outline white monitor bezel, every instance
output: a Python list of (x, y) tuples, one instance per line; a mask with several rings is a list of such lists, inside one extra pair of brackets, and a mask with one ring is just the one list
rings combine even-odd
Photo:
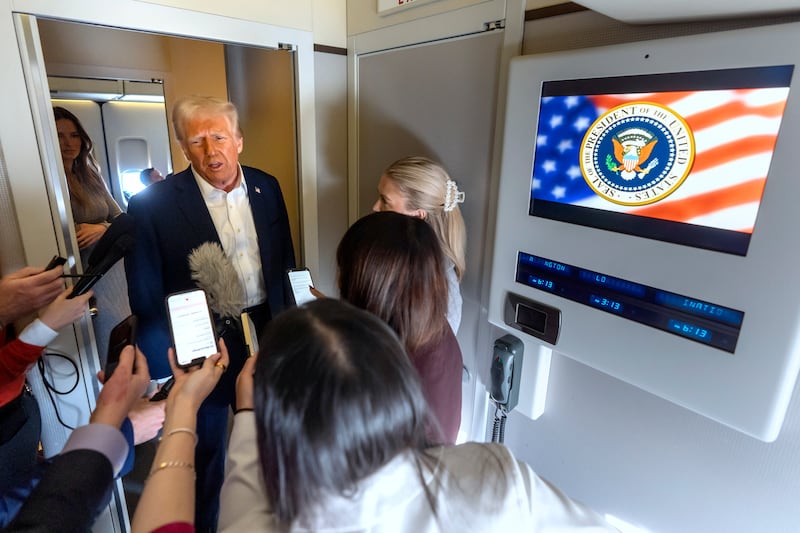
[[(800, 180), (794, 167), (794, 156), (800, 141), (800, 23), (779, 25), (515, 58), (509, 74), (489, 308), (489, 322), (513, 332), (502, 320), (507, 293), (522, 295), (562, 310), (562, 325), (555, 351), (762, 440), (771, 441), (777, 437), (800, 369), (799, 337), (800, 325), (800, 287), (792, 270), (800, 261), (800, 248), (795, 244), (800, 218)], [(746, 257), (669, 243), (530, 216), (528, 208), (539, 101), (542, 81), (777, 65), (795, 64), (792, 84), (753, 236)], [(516, 257), (519, 250), (744, 311), (745, 317), (734, 355), (612, 315), (515, 282)]]

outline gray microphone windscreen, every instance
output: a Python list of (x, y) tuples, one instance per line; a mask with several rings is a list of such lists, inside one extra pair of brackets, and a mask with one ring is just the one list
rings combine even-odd
[(244, 289), (236, 271), (220, 245), (215, 242), (206, 242), (193, 250), (188, 257), (192, 278), (207, 294), (210, 308), (220, 316), (239, 317), (245, 305)]

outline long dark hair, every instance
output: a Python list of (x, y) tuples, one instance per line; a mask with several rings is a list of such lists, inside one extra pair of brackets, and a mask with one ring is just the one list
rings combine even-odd
[(446, 317), (447, 313), (448, 291), (443, 255), (439, 242), (433, 229), (421, 219), (387, 211), (369, 214), (356, 221), (346, 232), (337, 248), (340, 296), (350, 303), (373, 313), (390, 325), (398, 335), (411, 355), (424, 345), (441, 337), (449, 327)]
[[(359, 482), (405, 451), (415, 453), (420, 475), (425, 461), (427, 408), (416, 373), (395, 334), (375, 316), (339, 300), (324, 298), (277, 315), (264, 330), (254, 374), (254, 399), (260, 462), (268, 500), (282, 523), (290, 524), (326, 494), (352, 495)], [(433, 498), (427, 493), (432, 506)]]
[(86, 206), (90, 197), (103, 193), (108, 190), (106, 185), (100, 174), (100, 169), (93, 153), (93, 142), (79, 120), (73, 113), (62, 107), (53, 107), (55, 120), (68, 120), (73, 123), (79, 135), (81, 142), (81, 148), (78, 156), (73, 162), (71, 169), (73, 173), (67, 172), (67, 182), (71, 199), (81, 206)]

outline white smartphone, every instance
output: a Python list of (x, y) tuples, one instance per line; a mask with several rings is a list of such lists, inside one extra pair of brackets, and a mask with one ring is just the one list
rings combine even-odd
[(310, 272), (307, 268), (296, 268), (287, 270), (288, 279), (290, 283), (293, 297), (296, 305), (301, 305), (307, 302), (315, 300), (317, 298), (310, 292), (309, 287), (313, 287), (313, 283)]
[(166, 298), (166, 305), (172, 339), (178, 365), (184, 368), (202, 363), (207, 357), (218, 353), (217, 338), (212, 314), (208, 305), (206, 294), (202, 289), (194, 289), (170, 294)]

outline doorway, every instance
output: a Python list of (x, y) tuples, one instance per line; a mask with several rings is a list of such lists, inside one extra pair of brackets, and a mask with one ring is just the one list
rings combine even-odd
[[(70, 257), (70, 268), (80, 268), (64, 178), (59, 163), (47, 75), (130, 80), (163, 79), (167, 103), (182, 91), (228, 97), (228, 84), (224, 64), (225, 45), (241, 45), (274, 52), (280, 43), (294, 43), (291, 79), (300, 87), (304, 81), (307, 89), (293, 92), (297, 101), (291, 104), (297, 124), (287, 128), (297, 139), (293, 162), (295, 187), (302, 187), (304, 200), (316, 203), (314, 124), (313, 85), (313, 43), (308, 32), (151, 4), (121, 1), (118, 10), (90, 9), (46, 0), (25, 6), (32, 15), (11, 13), (13, 2), (7, 4), (2, 40), (6, 46), (0, 52), (0, 61), (9, 68), (10, 76), (0, 93), (14, 110), (8, 123), (0, 128), (0, 138), (7, 152), (8, 175), (2, 175), (11, 189), (20, 233), (20, 244), (13, 252), (16, 261), (39, 261), (39, 256), (51, 256), (54, 249)], [(94, 332), (89, 321), (82, 321), (59, 342), (77, 364), (80, 382), (72, 392), (56, 400), (62, 413), (73, 426), (84, 422), (93, 406), (99, 385), (93, 377), (99, 366)], [(102, 45), (92, 39), (82, 38), (87, 56), (80, 63), (76, 54), (52, 63), (43, 49), (46, 30), (39, 27), (49, 24), (80, 26), (80, 33), (94, 31), (108, 33), (111, 40)], [(108, 513), (102, 515), (95, 526), (96, 531), (123, 531), (129, 527), (120, 490), (117, 490)], [(302, 256), (308, 257), (307, 262), (317, 263), (316, 219), (312, 208), (301, 215), (310, 218), (295, 242)], [(49, 424), (47, 413), (43, 413), (48, 448), (59, 450), (69, 432)], [(164, 39), (174, 39), (168, 57), (185, 76), (175, 74), (163, 63)], [(154, 52), (161, 63), (149, 64), (140, 61), (139, 51)], [(221, 66), (221, 75), (201, 77), (197, 73), (208, 72), (209, 61)], [(156, 37), (142, 49), (129, 43), (141, 36)], [(134, 63), (113, 63), (111, 58), (130, 57)], [(199, 34), (209, 35), (214, 41), (195, 38)], [(173, 147), (171, 155), (174, 168), (178, 168)], [(88, 23), (64, 22), (76, 18)], [(41, 214), (48, 209), (53, 218)], [(181, 168), (187, 165), (180, 154)], [(5, 30), (12, 21), (12, 31)]]

